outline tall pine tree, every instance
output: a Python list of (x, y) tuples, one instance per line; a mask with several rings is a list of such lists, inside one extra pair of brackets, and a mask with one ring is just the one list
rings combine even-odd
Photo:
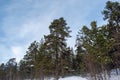
[(62, 72), (63, 75), (64, 73), (63, 59), (62, 56), (64, 52), (62, 51), (65, 51), (67, 46), (66, 39), (66, 38), (70, 37), (69, 33), (72, 32), (68, 29), (70, 28), (65, 25), (67, 25), (65, 20), (62, 18), (58, 18), (60, 19), (55, 19), (51, 24), (49, 27), (50, 31), (50, 34), (46, 36), (45, 37), (45, 41), (48, 48), (49, 52), (51, 52), (51, 54), (54, 60), (55, 70), (55, 79), (58, 80), (60, 73), (58, 72)]

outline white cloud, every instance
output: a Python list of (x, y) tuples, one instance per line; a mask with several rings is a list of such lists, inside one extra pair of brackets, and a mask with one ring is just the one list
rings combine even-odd
[[(42, 3), (38, 0), (32, 2), (31, 0), (29, 3), (29, 0), (28, 1), (22, 0), (18, 1), (12, 0), (11, 3), (6, 6), (5, 7), (6, 16), (3, 19), (1, 28), (5, 35), (4, 38), (1, 39), (4, 41), (1, 41), (7, 43), (4, 45), (9, 46), (9, 48), (5, 48), (6, 50), (13, 51), (8, 53), (12, 55), (8, 58), (16, 57), (18, 62), (21, 58), (22, 58), (25, 53), (25, 52), (30, 43), (34, 40), (40, 40), (43, 36), (44, 35), (48, 33), (48, 27), (50, 23), (53, 19), (56, 13), (57, 8), (53, 5), (48, 2), (42, 2)], [(6, 53), (4, 52), (6, 56), (7, 58), (8, 56), (6, 51)], [(56, 2), (52, 3), (54, 4), (55, 3), (56, 5)], [(23, 46), (27, 46), (27, 47), (23, 47)]]
[(11, 49), (14, 55), (13, 56), (14, 58), (18, 58), (16, 60), (18, 63), (19, 61), (24, 55), (23, 56), (24, 50), (22, 47), (18, 46), (14, 46), (12, 47), (11, 48)]
[[(70, 45), (74, 46), (75, 42), (76, 35), (78, 31), (79, 28), (83, 26), (81, 25), (87, 24), (87, 25), (92, 21), (90, 20), (95, 19), (99, 20), (101, 24), (102, 23), (101, 18), (97, 17), (101, 14), (100, 12), (102, 12), (98, 10), (101, 9), (105, 6), (103, 6), (104, 1), (98, 1), (80, 0), (58, 0), (60, 1), (54, 0), (51, 1), (47, 0), (43, 1), (39, 0), (11, 0), (9, 4), (4, 7), (5, 13), (6, 14), (4, 18), (3, 16), (2, 24), (1, 28), (5, 35), (3, 39), (2, 37), (2, 42), (3, 42), (7, 43), (5, 45), (10, 47), (5, 49), (7, 50), (12, 51), (14, 56), (20, 60), (23, 56), (24, 55), (27, 48), (31, 42), (35, 40), (39, 40), (45, 35), (49, 33), (49, 29), (48, 28), (50, 24), (53, 20), (54, 19), (61, 17), (65, 17), (65, 19), (73, 32), (72, 33), (73, 38), (69, 39), (69, 41), (68, 41)], [(6, 51), (6, 53), (4, 52), (6, 55), (7, 57), (7, 53), (11, 54), (13, 54)], [(101, 7), (102, 5), (103, 7)], [(100, 7), (97, 7), (98, 6)]]

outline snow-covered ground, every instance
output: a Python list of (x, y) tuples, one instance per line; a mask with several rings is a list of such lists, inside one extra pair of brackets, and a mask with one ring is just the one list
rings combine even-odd
[[(58, 79), (60, 80), (90, 80), (89, 77), (85, 77), (77, 76), (68, 76), (70, 77), (60, 78)], [(120, 69), (118, 72), (118, 76), (115, 71), (116, 70), (112, 70), (111, 73), (111, 77), (106, 79), (109, 80), (120, 80)], [(48, 78), (50, 79), (47, 78), (43, 80), (54, 80), (54, 78)], [(25, 79), (28, 80), (32, 80), (30, 79)], [(35, 78), (34, 80), (36, 80)]]
[(120, 75), (112, 75), (110, 79), (111, 80), (120, 80)]
[[(69, 77), (61, 78), (58, 80), (89, 80), (89, 79), (78, 76), (73, 76)], [(120, 75), (111, 75), (111, 78), (108, 80), (120, 80)], [(53, 78), (49, 80), (55, 80)]]
[(61, 78), (58, 80), (86, 80), (88, 79), (77, 76), (70, 76), (72, 77)]
[[(84, 78), (79, 76), (68, 76), (70, 77), (60, 78), (58, 79), (61, 80), (91, 80), (87, 78), (89, 77)], [(112, 74), (110, 78), (107, 80), (120, 80), (120, 74), (118, 75), (115, 74), (115, 75)], [(43, 80), (54, 80), (54, 78), (48, 78), (50, 79), (47, 78)], [(24, 79), (27, 80), (32, 80), (30, 79)], [(36, 80), (35, 78), (34, 80)], [(38, 80), (38, 79), (37, 78), (37, 80)]]
[[(88, 80), (88, 79), (78, 76), (68, 76), (70, 77), (60, 78), (58, 79), (60, 80)], [(52, 77), (50, 80), (54, 80)]]
[(111, 72), (111, 75), (110, 80), (120, 80), (120, 70), (118, 68), (118, 75), (116, 74), (116, 70), (114, 68)]

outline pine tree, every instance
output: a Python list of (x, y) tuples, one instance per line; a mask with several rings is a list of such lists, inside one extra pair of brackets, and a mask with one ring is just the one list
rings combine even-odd
[(0, 79), (2, 80), (6, 80), (6, 75), (5, 64), (3, 62), (0, 66)]
[(13, 58), (9, 59), (9, 60), (6, 64), (6, 69), (7, 73), (6, 76), (8, 80), (16, 80), (17, 78), (16, 79), (17, 75), (17, 65), (16, 58)]
[[(58, 80), (59, 76), (60, 73), (58, 72), (62, 70), (63, 72), (64, 65), (63, 67), (63, 62), (61, 62), (62, 60), (62, 53), (64, 52), (61, 52), (65, 50), (67, 45), (66, 44), (66, 38), (71, 36), (68, 34), (72, 31), (69, 30), (69, 27), (65, 26), (67, 25), (64, 19), (62, 18), (58, 18), (60, 19), (55, 19), (51, 24), (49, 27), (50, 31), (50, 34), (46, 36), (45, 37), (45, 41), (49, 51), (51, 53), (52, 57), (53, 58), (55, 63), (54, 63), (56, 71), (55, 69), (55, 79)], [(62, 66), (61, 67), (61, 68), (58, 67)]]
[[(111, 57), (110, 59), (108, 52), (109, 54), (109, 49), (110, 49), (114, 42), (114, 40), (110, 39), (109, 38), (109, 33), (108, 26), (97, 27), (97, 25), (95, 21), (94, 21), (92, 22), (91, 23), (91, 28), (89, 29), (88, 27), (84, 26), (83, 26), (82, 30), (82, 34), (79, 34), (77, 40), (77, 52), (81, 59), (79, 59), (79, 62), (82, 58), (86, 58), (85, 61), (87, 62), (83, 62), (86, 64), (86, 69), (87, 67), (86, 71), (87, 69), (91, 75), (92, 76), (93, 76), (95, 80), (98, 78), (100, 79), (101, 74), (99, 73), (103, 73), (106, 74), (105, 70), (106, 71), (108, 67), (108, 65), (112, 62)], [(84, 53), (84, 55), (83, 55), (79, 53)], [(95, 76), (98, 75), (100, 76)]]
[[(32, 80), (35, 76), (35, 68), (36, 56), (38, 53), (38, 47), (39, 43), (35, 41), (31, 43), (29, 47), (27, 52), (26, 53), (26, 54), (23, 59), (24, 60), (21, 60), (20, 64), (20, 68), (25, 70), (23, 70), (23, 73), (25, 71), (26, 75), (27, 73), (26, 78), (30, 78)], [(23, 67), (24, 65), (24, 68)]]
[(52, 56), (50, 55), (51, 53), (48, 49), (48, 47), (45, 42), (44, 39), (41, 39), (39, 46), (38, 53), (36, 57), (35, 68), (36, 66), (36, 74), (37, 78), (42, 79), (40, 80), (44, 80), (44, 77), (48, 77), (52, 75), (53, 73), (53, 68), (54, 70), (53, 65), (54, 67)]
[(109, 31), (111, 33), (110, 36), (112, 38), (116, 41), (115, 42), (109, 53), (110, 54), (113, 61), (113, 65), (115, 65), (116, 71), (118, 75), (117, 68), (120, 68), (119, 65), (120, 67), (120, 3), (118, 2), (114, 2), (108, 1), (106, 4), (104, 11), (103, 9), (104, 20), (107, 20), (108, 21)]

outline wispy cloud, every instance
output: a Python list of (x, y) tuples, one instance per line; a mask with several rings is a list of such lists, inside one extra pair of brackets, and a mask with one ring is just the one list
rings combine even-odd
[(88, 25), (92, 20), (94, 20), (98, 21), (98, 25), (99, 24), (103, 23), (101, 12), (101, 11), (104, 7), (105, 3), (106, 2), (101, 0), (99, 1), (94, 1), (96, 0), (91, 1), (87, 0), (51, 0), (43, 0), (45, 1), (39, 0), (12, 0), (10, 1), (2, 7), (2, 11), (0, 9), (0, 13), (1, 12), (3, 12), (4, 16), (0, 16), (0, 25), (1, 23), (0, 32), (1, 30), (0, 41), (1, 55), (0, 57), (2, 57), (0, 61), (2, 60), (5, 61), (5, 57), (8, 58), (8, 55), (10, 59), (10, 57), (15, 57), (19, 58), (17, 60), (19, 61), (24, 54), (27, 49), (27, 48), (31, 42), (35, 40), (39, 41), (43, 36), (44, 35), (48, 34), (49, 32), (48, 28), (53, 19), (60, 18), (58, 17), (63, 17), (67, 20), (68, 26), (70, 26), (72, 31), (71, 35), (74, 36), (68, 41), (69, 43), (69, 45), (74, 46), (75, 42), (76, 35), (78, 31), (79, 28), (86, 24)]
[[(3, 57), (4, 55), (3, 59), (5, 59), (4, 57), (10, 56), (8, 57), (14, 57), (19, 58), (16, 60), (20, 60), (23, 55), (24, 55), (26, 50), (30, 43), (34, 40), (40, 40), (43, 36), (44, 35), (49, 33), (48, 28), (48, 27), (50, 23), (56, 15), (57, 13), (55, 7), (56, 6), (49, 3), (51, 2), (47, 2), (41, 3), (40, 0), (32, 1), (34, 0), (28, 1), (30, 0), (22, 0), (17, 2), (17, 1), (14, 0), (10, 2), (8, 6), (7, 4), (4, 8), (5, 8), (6, 16), (3, 18), (2, 23), (1, 30), (5, 36), (1, 37), (0, 38), (2, 38), (1, 43), (5, 43), (3, 47), (5, 48), (2, 50), (8, 50), (1, 53), (4, 54)], [(53, 4), (57, 4), (55, 1)], [(13, 55), (11, 55), (9, 56), (8, 53)], [(5, 47), (8, 46), (10, 47)], [(10, 52), (7, 52), (8, 51)]]

